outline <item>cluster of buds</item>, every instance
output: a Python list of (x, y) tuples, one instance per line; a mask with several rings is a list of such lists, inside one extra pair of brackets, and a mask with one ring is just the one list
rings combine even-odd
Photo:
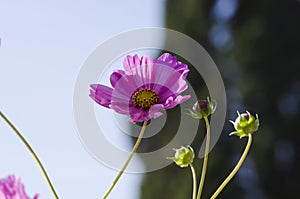
[[(258, 130), (259, 124), (259, 119), (257, 114), (256, 113), (255, 117), (248, 112), (247, 110), (246, 112), (241, 114), (237, 112), (238, 116), (235, 121), (229, 121), (233, 124), (236, 131), (230, 133), (230, 135), (236, 135), (240, 137), (241, 138), (248, 136)], [(194, 105), (192, 109), (193, 110), (187, 109), (189, 115), (197, 119), (207, 118), (209, 115), (213, 114), (216, 108), (216, 101), (211, 101), (209, 97), (208, 96), (207, 100), (198, 100)], [(193, 149), (189, 146), (185, 147), (183, 146), (177, 149), (173, 149), (176, 151), (174, 157), (168, 158), (169, 159), (173, 160), (178, 166), (183, 167), (188, 167), (193, 161), (195, 155)]]
[(255, 118), (253, 115), (251, 115), (247, 110), (246, 113), (239, 114), (241, 113), (237, 112), (238, 116), (234, 122), (233, 121), (229, 121), (233, 124), (236, 131), (230, 133), (229, 135), (236, 135), (240, 137), (241, 138), (248, 136), (248, 135), (253, 133), (258, 130), (259, 125), (259, 121), (257, 113)]
[[(240, 168), (246, 157), (249, 151), (252, 141), (252, 134), (258, 130), (259, 126), (259, 119), (257, 113), (255, 116), (251, 115), (247, 110), (246, 112), (241, 114), (237, 112), (238, 116), (235, 121), (229, 121), (234, 125), (235, 131), (230, 133), (229, 135), (235, 135), (240, 137), (240, 139), (244, 137), (248, 137), (248, 141), (245, 149), (238, 163), (229, 175), (221, 185), (214, 193), (211, 198), (216, 198), (219, 194), (233, 177), (237, 172)], [(206, 100), (198, 100), (193, 107), (192, 110), (188, 110), (188, 114), (194, 118), (200, 119), (204, 118), (207, 128), (207, 138), (206, 142), (205, 153), (207, 153), (209, 148), (209, 144), (210, 126), (208, 118), (209, 115), (213, 114), (216, 108), (216, 102), (211, 102), (209, 98)], [(197, 178), (195, 170), (192, 164), (195, 156), (192, 147), (188, 146), (184, 148), (183, 146), (178, 149), (174, 149), (176, 152), (173, 158), (168, 158), (172, 160), (179, 166), (182, 167), (186, 167), (190, 166), (192, 171), (193, 177), (193, 198), (196, 198)], [(207, 154), (204, 159), (201, 177), (197, 198), (201, 197), (206, 170), (208, 158)]]

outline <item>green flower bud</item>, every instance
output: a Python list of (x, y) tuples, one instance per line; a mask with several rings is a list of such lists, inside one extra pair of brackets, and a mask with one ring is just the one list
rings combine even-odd
[(229, 135), (236, 135), (242, 138), (251, 134), (258, 130), (259, 125), (259, 121), (258, 116), (256, 113), (256, 118), (253, 116), (247, 111), (244, 113), (240, 114), (238, 111), (238, 116), (234, 122), (232, 121), (229, 122), (233, 123), (233, 124), (236, 131), (230, 133)]
[(216, 108), (216, 101), (214, 100), (212, 101), (211, 102), (209, 97), (207, 97), (207, 100), (198, 100), (194, 105), (192, 109), (192, 110), (187, 109), (188, 113), (186, 113), (192, 116), (192, 117), (197, 119), (201, 119), (205, 117), (207, 117), (212, 114), (213, 114)]
[(195, 155), (192, 147), (188, 146), (187, 147), (181, 146), (181, 147), (177, 149), (173, 149), (175, 150), (175, 154), (174, 157), (167, 158), (173, 160), (177, 165), (183, 168), (184, 167), (188, 167), (193, 161)]

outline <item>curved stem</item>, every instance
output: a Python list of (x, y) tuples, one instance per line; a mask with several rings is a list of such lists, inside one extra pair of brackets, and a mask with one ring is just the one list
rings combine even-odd
[(193, 182), (193, 194), (192, 199), (196, 199), (197, 187), (197, 178), (196, 174), (195, 169), (192, 164), (189, 164), (190, 167), (192, 172)]
[(1, 116), (5, 121), (13, 130), (16, 134), (21, 140), (26, 147), (30, 152), (32, 156), (33, 156), (35, 160), (42, 172), (52, 193), (55, 199), (58, 199), (58, 196), (46, 172), (46, 171), (38, 157), (34, 151), (26, 140), (16, 128), (1, 111), (0, 114)]
[(245, 149), (239, 161), (235, 167), (232, 171), (224, 181), (215, 192), (211, 198), (211, 199), (215, 199), (234, 176), (240, 168), (244, 161), (249, 151), (252, 141), (252, 134), (248, 134), (248, 141)]
[(143, 137), (145, 130), (145, 129), (147, 125), (147, 121), (144, 121), (143, 125), (138, 138), (128, 158), (123, 166), (115, 179), (112, 184), (109, 188), (105, 194), (102, 198), (103, 199), (107, 198), (107, 197), (113, 189), (116, 184), (124, 172), (127, 167), (133, 156), (137, 150)]
[(205, 154), (203, 164), (201, 177), (198, 191), (197, 199), (200, 199), (201, 197), (202, 192), (204, 184), (206, 172), (207, 165), (208, 159), (208, 155), (210, 140), (210, 126), (209, 121), (207, 117), (204, 117), (204, 118), (206, 125), (207, 132), (206, 135), (206, 139)]

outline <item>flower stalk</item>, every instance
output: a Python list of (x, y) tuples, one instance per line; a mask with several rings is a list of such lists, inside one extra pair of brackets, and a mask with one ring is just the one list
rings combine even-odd
[(106, 199), (111, 192), (126, 169), (131, 160), (133, 156), (137, 150), (143, 137), (147, 124), (147, 121), (145, 121), (144, 120), (143, 125), (137, 140), (128, 158), (118, 174), (112, 184), (102, 198), (102, 199)]
[(34, 158), (39, 167), (42, 172), (51, 191), (54, 198), (57, 199), (58, 199), (58, 196), (55, 190), (45, 169), (38, 157), (36, 153), (34, 151), (30, 145), (22, 135), (10, 121), (1, 111), (0, 113), (1, 117), (3, 118), (5, 122), (9, 125), (16, 134), (26, 147)]
[(208, 160), (208, 156), (210, 140), (210, 126), (209, 121), (207, 117), (207, 116), (202, 117), (204, 118), (206, 126), (207, 131), (206, 135), (206, 139), (205, 154), (203, 164), (201, 177), (198, 191), (197, 199), (200, 199), (201, 197), (202, 192), (204, 184), (206, 172)]
[(248, 141), (245, 149), (240, 159), (235, 167), (232, 171), (224, 181), (215, 192), (210, 199), (215, 199), (235, 175), (238, 171), (242, 165), (249, 151), (252, 141), (252, 135), (250, 132), (248, 135)]
[(197, 189), (197, 177), (195, 169), (193, 165), (191, 164), (193, 163), (189, 164), (190, 167), (192, 172), (193, 182), (193, 194), (192, 199), (196, 199)]

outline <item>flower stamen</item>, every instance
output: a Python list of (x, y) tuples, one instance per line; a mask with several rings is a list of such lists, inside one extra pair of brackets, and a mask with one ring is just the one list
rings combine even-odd
[(134, 93), (132, 97), (132, 101), (136, 106), (144, 109), (148, 109), (153, 105), (157, 103), (159, 98), (156, 92), (153, 90), (149, 88), (144, 88)]

